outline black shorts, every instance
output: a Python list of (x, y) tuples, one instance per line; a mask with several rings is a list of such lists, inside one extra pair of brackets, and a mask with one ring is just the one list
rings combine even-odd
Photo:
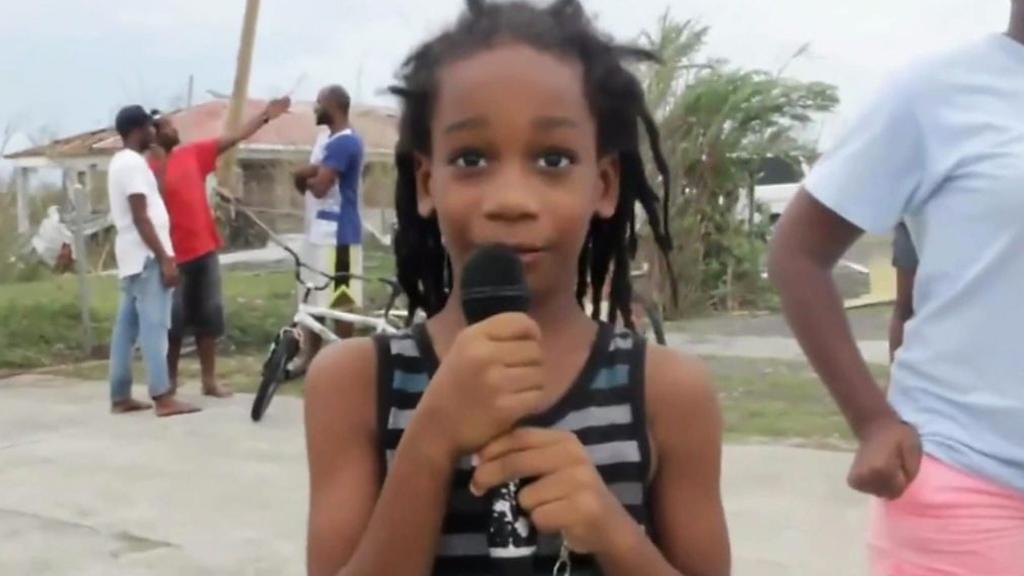
[(171, 337), (181, 339), (186, 333), (201, 337), (220, 337), (224, 331), (224, 318), (221, 289), (221, 281), (218, 256), (216, 251), (178, 265), (180, 284), (174, 291), (172, 314)]

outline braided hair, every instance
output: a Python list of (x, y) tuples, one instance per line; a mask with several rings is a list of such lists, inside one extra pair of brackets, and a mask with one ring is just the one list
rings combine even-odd
[[(632, 328), (630, 262), (637, 250), (636, 203), (643, 208), (657, 245), (667, 262), (672, 243), (667, 218), (670, 185), (669, 170), (660, 147), (658, 127), (646, 106), (644, 89), (625, 64), (657, 61), (655, 54), (640, 48), (617, 44), (595, 29), (579, 0), (557, 0), (544, 9), (522, 1), (502, 2), (467, 0), (466, 9), (452, 28), (419, 47), (405, 60), (397, 76), (400, 84), (390, 89), (404, 103), (395, 155), (397, 174), (395, 201), (398, 224), (394, 239), (398, 279), (408, 299), (410, 320), (418, 309), (431, 316), (443, 309), (451, 289), (451, 271), (436, 215), (424, 218), (417, 211), (415, 154), (429, 155), (431, 143), (430, 125), (438, 89), (439, 70), (447, 63), (507, 42), (521, 43), (535, 49), (579, 60), (583, 66), (585, 95), (596, 124), (599, 156), (617, 153), (621, 171), (618, 203), (612, 218), (593, 217), (579, 257), (576, 297), (581, 306), (588, 290), (592, 293), (593, 318), (599, 318), (603, 290), (610, 277), (610, 303), (607, 321), (615, 323), (620, 314), (628, 327)], [(645, 129), (663, 190), (659, 212), (658, 197), (647, 178), (641, 149), (640, 126)]]

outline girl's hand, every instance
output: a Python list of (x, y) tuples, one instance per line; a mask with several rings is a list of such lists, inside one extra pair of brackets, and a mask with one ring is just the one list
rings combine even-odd
[(511, 313), (498, 315), (463, 330), (455, 340), (421, 400), (411, 427), (417, 425), (422, 433), (435, 435), (447, 457), (455, 458), (475, 452), (496, 437), (508, 431), (519, 421), (537, 410), (542, 400), (543, 388), (543, 354), (541, 348), (539, 326), (525, 314)]
[(620, 539), (638, 526), (606, 486), (575, 433), (551, 429), (535, 428), (520, 428), (488, 444), (478, 455), (480, 461), (471, 482), (471, 489), (474, 494), (483, 495), (493, 488), (516, 479), (536, 479), (520, 490), (519, 501), (540, 533), (561, 533), (569, 548), (578, 553), (599, 554), (609, 549), (616, 537)]

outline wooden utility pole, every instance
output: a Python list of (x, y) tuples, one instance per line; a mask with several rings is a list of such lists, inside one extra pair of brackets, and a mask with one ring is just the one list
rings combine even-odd
[[(224, 128), (226, 133), (233, 133), (240, 128), (243, 113), (248, 94), (248, 87), (257, 25), (260, 0), (247, 0), (245, 11), (238, 55), (234, 85), (226, 122)], [(233, 195), (239, 196), (241, 192), (237, 186), (236, 169), (237, 147), (224, 154), (218, 168), (217, 177), (218, 185)]]

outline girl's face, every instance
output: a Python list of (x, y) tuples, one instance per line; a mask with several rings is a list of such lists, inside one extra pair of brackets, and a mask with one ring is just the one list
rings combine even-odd
[(490, 243), (502, 243), (516, 248), (523, 260), (531, 290), (540, 297), (559, 291), (574, 293), (580, 252), (593, 216), (612, 217), (617, 203), (619, 168), (616, 155), (598, 158), (596, 124), (585, 99), (582, 64), (519, 44), (504, 44), (445, 65), (439, 72), (439, 88), (431, 125), (432, 151), (430, 157), (417, 157), (417, 182), (419, 213), (425, 217), (435, 212), (458, 281), (463, 264), (475, 248)]

